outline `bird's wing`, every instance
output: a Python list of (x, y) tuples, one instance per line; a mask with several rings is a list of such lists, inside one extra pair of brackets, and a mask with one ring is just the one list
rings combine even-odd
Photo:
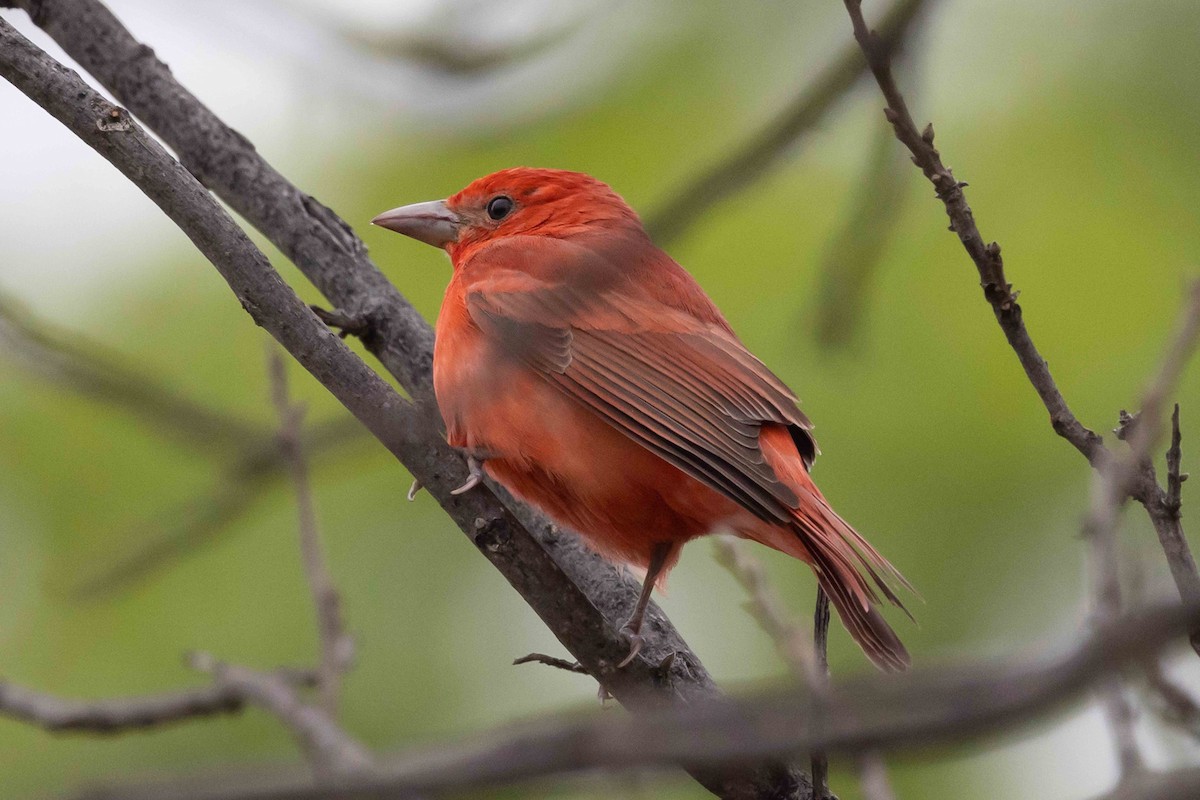
[(763, 423), (787, 425), (807, 466), (817, 451), (809, 433), (811, 424), (797, 407), (794, 394), (722, 326), (703, 322), (685, 312), (624, 289), (602, 288), (577, 281), (550, 281), (517, 270), (493, 269), (464, 287), (467, 310), (482, 331), (552, 384), (590, 409), (611, 425), (693, 477), (728, 496), (763, 519), (788, 524), (799, 501), (795, 492), (781, 481), (765, 459), (758, 439)]

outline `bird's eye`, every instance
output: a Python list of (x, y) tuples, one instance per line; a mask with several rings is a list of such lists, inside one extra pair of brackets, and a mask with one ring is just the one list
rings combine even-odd
[(508, 215), (512, 211), (514, 204), (511, 198), (502, 195), (492, 198), (488, 203), (486, 209), (488, 216), (493, 220), (499, 221)]

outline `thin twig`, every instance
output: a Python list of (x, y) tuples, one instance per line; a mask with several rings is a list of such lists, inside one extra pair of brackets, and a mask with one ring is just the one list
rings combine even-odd
[[(814, 707), (814, 714), (825, 714), (825, 703), (829, 690), (828, 637), (830, 621), (830, 605), (828, 596), (822, 587), (817, 587), (814, 614), (813, 652), (815, 664), (813, 684), (814, 695), (818, 700)], [(824, 751), (814, 751), (811, 756), (811, 769), (814, 797), (822, 800), (830, 796), (828, 780), (828, 757)]]
[(245, 707), (245, 698), (235, 690), (225, 686), (209, 686), (155, 695), (87, 701), (62, 698), (0, 681), (0, 714), (54, 732), (76, 732), (115, 734), (134, 729), (152, 728), (201, 717), (237, 713)]
[[(752, 616), (773, 641), (779, 654), (794, 676), (807, 687), (812, 703), (809, 712), (818, 728), (827, 712), (826, 705), (829, 690), (828, 643), (830, 612), (828, 596), (818, 587), (814, 612), (814, 625), (811, 645), (806, 639), (802, 627), (789, 617), (782, 601), (772, 586), (760, 561), (749, 554), (739, 540), (725, 535), (714, 538), (717, 561), (730, 572), (750, 596), (748, 608)], [(829, 797), (827, 755), (822, 751), (813, 751), (810, 755), (813, 796), (818, 800)]]
[(731, 573), (749, 596), (748, 609), (752, 617), (772, 641), (784, 663), (795, 678), (811, 688), (816, 685), (820, 669), (813, 648), (801, 626), (789, 616), (781, 600), (771, 585), (761, 562), (748, 553), (740, 541), (728, 536), (715, 536), (713, 540), (717, 562)]
[(340, 691), (341, 676), (349, 667), (353, 658), (353, 641), (345, 630), (341, 612), (341, 599), (328, 568), (317, 524), (306, 455), (303, 448), (301, 434), (304, 408), (289, 401), (286, 364), (278, 348), (272, 343), (268, 351), (268, 369), (271, 387), (271, 398), (279, 419), (279, 447), (288, 465), (295, 491), (298, 514), (299, 543), (306, 577), (314, 606), (321, 652), (319, 693), (322, 707), (330, 717), (336, 718)]
[(208, 653), (192, 653), (189, 658), (189, 666), (211, 676), (216, 686), (235, 692), (249, 702), (270, 713), (291, 732), (313, 765), (315, 775), (324, 779), (339, 776), (369, 774), (372, 768), (372, 759), (367, 749), (347, 734), (324, 712), (301, 701), (292, 686), (278, 675), (218, 661)]
[(207, 451), (245, 448), (249, 442), (270, 440), (270, 433), (264, 427), (193, 401), (153, 379), (102, 344), (89, 340), (78, 332), (65, 330), (37, 317), (13, 298), (0, 294), (0, 352), (23, 365), (28, 371), (60, 384), (74, 392), (128, 411), (138, 420), (148, 422), (158, 433), (186, 445)]
[[(646, 229), (658, 244), (663, 245), (676, 238), (714, 206), (759, 179), (778, 163), (804, 135), (813, 130), (837, 102), (845, 96), (865, 73), (863, 62), (854, 46), (846, 46), (816, 79), (806, 82), (805, 87), (786, 108), (742, 144), (723, 155), (719, 161), (688, 181), (672, 194), (665, 206), (647, 217)], [(890, 52), (900, 47), (925, 4), (925, 0), (898, 0), (880, 23), (881, 40)]]
[[(272, 438), (251, 445), (222, 468), (214, 486), (206, 492), (154, 513), (154, 517), (136, 525), (136, 536), (142, 542), (127, 551), (120, 552), (75, 580), (69, 591), (69, 597), (82, 602), (101, 599), (153, 574), (171, 562), (193, 552), (222, 533), (247, 512), (287, 469), (277, 441)], [(305, 429), (301, 439), (306, 453), (317, 456), (372, 438), (369, 431), (354, 417), (345, 416), (312, 424)]]
[(1182, 459), (1181, 444), (1182, 439), (1180, 423), (1180, 405), (1175, 403), (1171, 419), (1171, 432), (1170, 445), (1166, 453), (1167, 478), (1166, 485), (1167, 500), (1169, 509), (1178, 517), (1182, 504), (1181, 496), (1182, 490), (1182, 484), (1188, 477), (1186, 473), (1181, 473), (1181, 463)]
[[(1128, 476), (1134, 472), (1127, 460), (1116, 459), (1093, 474), (1091, 497), (1083, 528), (1083, 535), (1088, 547), (1088, 570), (1091, 581), (1091, 624), (1098, 626), (1110, 623), (1119, 617), (1122, 607), (1119, 565), (1119, 543), (1117, 535), (1117, 513), (1126, 496), (1126, 487), (1120, 483), (1121, 476)], [(1114, 742), (1121, 782), (1146, 769), (1137, 743), (1135, 732), (1136, 716), (1120, 676), (1112, 675), (1099, 687), (1099, 701)]]
[(811, 312), (814, 316), (816, 337), (825, 347), (838, 348), (847, 345), (867, 310), (870, 285), (881, 264), (890, 237), (904, 209), (907, 170), (905, 160), (896, 147), (890, 129), (882, 123), (874, 135), (865, 174), (857, 180), (850, 208), (837, 232), (830, 238), (818, 269), (819, 283)]
[(1081, 424), (1072, 412), (1055, 383), (1044, 360), (1034, 345), (1024, 325), (1016, 296), (1006, 279), (998, 244), (986, 244), (974, 221), (973, 214), (962, 190), (963, 186), (943, 164), (938, 151), (933, 146), (933, 130), (931, 125), (919, 131), (895, 82), (886, 40), (877, 33), (869, 30), (863, 18), (859, 0), (843, 0), (853, 25), (854, 35), (886, 100), (885, 116), (893, 128), (895, 135), (910, 151), (914, 161), (932, 183), (949, 216), (951, 228), (958, 236), (977, 268), (986, 298), (991, 305), (1004, 332), (1049, 413), (1055, 430), (1070, 442), (1095, 465), (1108, 456), (1101, 437)]
[(577, 662), (572, 662), (567, 660), (544, 654), (534, 652), (518, 658), (513, 661), (513, 665), (520, 665), (530, 663), (537, 663), (573, 673), (588, 675), (587, 670)]

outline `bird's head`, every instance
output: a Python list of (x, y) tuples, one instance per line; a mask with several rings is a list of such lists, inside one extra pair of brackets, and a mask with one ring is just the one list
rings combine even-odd
[(447, 199), (413, 204), (386, 211), (373, 219), (372, 223), (447, 250), (455, 264), (482, 245), (503, 237), (526, 235), (563, 238), (618, 229), (641, 230), (641, 223), (635, 212), (607, 185), (586, 174), (560, 170), (519, 167), (500, 171), (476, 180)]

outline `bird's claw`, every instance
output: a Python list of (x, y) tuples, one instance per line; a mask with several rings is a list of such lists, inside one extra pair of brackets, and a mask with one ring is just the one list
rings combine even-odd
[(407, 500), (411, 502), (414, 500), (417, 494), (423, 487), (423, 486), (419, 479), (414, 479), (406, 495)]
[(483, 475), (480, 461), (473, 456), (468, 456), (467, 459), (469, 474), (468, 478), (462, 485), (450, 492), (451, 495), (457, 496), (466, 492), (479, 485), (482, 481)]
[(617, 669), (622, 669), (632, 662), (639, 654), (644, 646), (645, 640), (638, 630), (626, 626), (622, 628), (622, 632), (629, 639), (631, 646), (630, 652), (621, 662), (617, 664)]

